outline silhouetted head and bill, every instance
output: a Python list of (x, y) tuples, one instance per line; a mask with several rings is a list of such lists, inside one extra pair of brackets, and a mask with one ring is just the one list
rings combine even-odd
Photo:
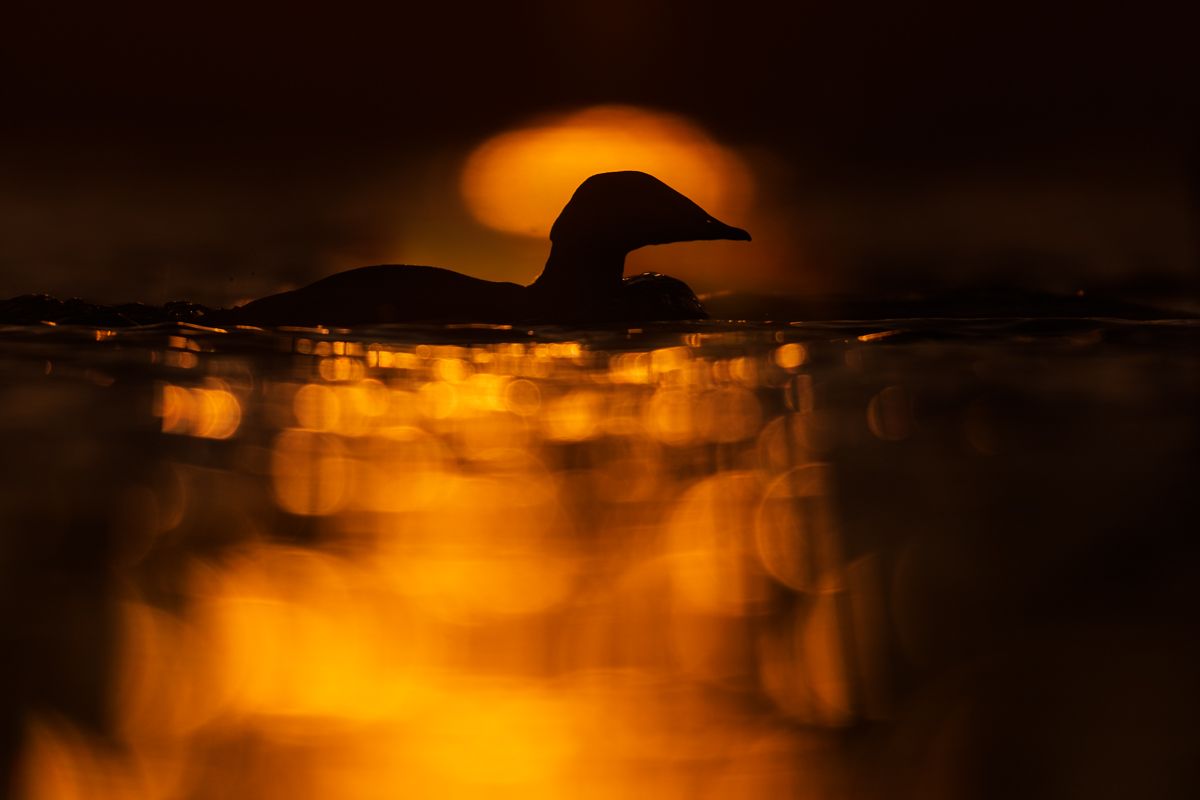
[(623, 280), (625, 255), (647, 245), (709, 240), (751, 240), (750, 233), (716, 219), (697, 204), (653, 176), (642, 172), (624, 171), (593, 175), (581, 184), (551, 227), (551, 252), (541, 275), (528, 288), (512, 283), (486, 281), (436, 267), (387, 265), (360, 268), (334, 275), (299, 289), (255, 300), (231, 312), (239, 322), (270, 325), (347, 325), (426, 321), (439, 322), (586, 322), (695, 319), (707, 317), (691, 289), (679, 279), (649, 273)]
[(722, 223), (684, 195), (647, 173), (635, 171), (623, 171), (592, 175), (579, 186), (551, 228), (550, 239), (556, 245), (574, 244), (601, 249), (616, 249), (626, 253), (644, 246), (703, 240), (751, 240), (748, 231)]

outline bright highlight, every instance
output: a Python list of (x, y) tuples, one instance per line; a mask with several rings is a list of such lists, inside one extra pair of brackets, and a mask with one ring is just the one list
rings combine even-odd
[(754, 186), (749, 170), (733, 151), (718, 144), (697, 125), (680, 116), (628, 106), (597, 106), (572, 113), (543, 119), (532, 126), (502, 133), (484, 142), (467, 158), (462, 175), (462, 193), (469, 209), (480, 222), (496, 230), (540, 238), (548, 237), (550, 226), (579, 184), (594, 173), (636, 169), (656, 176), (720, 218), (739, 218), (749, 202)]

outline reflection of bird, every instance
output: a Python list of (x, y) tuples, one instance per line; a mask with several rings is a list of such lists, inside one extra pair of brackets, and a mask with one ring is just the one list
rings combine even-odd
[(704, 310), (688, 286), (675, 278), (649, 273), (623, 280), (624, 260), (628, 252), (647, 245), (700, 240), (751, 240), (748, 232), (719, 222), (693, 202), (647, 173), (630, 171), (596, 174), (583, 182), (554, 223), (551, 232), (551, 252), (543, 272), (531, 286), (483, 280), (436, 267), (387, 265), (365, 267), (340, 273), (295, 290), (258, 299), (231, 311), (238, 321), (256, 324), (322, 324), (345, 325), (414, 321), (502, 322), (515, 321), (568, 322), (705, 318)]

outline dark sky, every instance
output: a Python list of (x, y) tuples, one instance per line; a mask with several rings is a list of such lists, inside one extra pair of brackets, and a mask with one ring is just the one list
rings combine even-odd
[[(795, 258), (753, 278), (754, 287), (855, 291), (995, 282), (1057, 290), (1091, 287), (1194, 287), (1197, 259), (1198, 53), (1195, 20), (1145, 4), (895, 3), (871, 6), (582, 0), (578, 2), (391, 4), (383, 9), (348, 1), (306, 10), (292, 4), (8, 4), (0, 49), (0, 243), (0, 296), (39, 291), (109, 300), (188, 298), (222, 304), (354, 264), (392, 260), (395, 218), (445, 204), (448, 221), (464, 217), (450, 190), (465, 154), (478, 141), (540, 113), (615, 101), (687, 115), (721, 141), (753, 156), (763, 182), (758, 217), (774, 219)], [(495, 245), (530, 253), (530, 275), (535, 276), (545, 249), (496, 237)], [(440, 263), (487, 275), (487, 264)]]

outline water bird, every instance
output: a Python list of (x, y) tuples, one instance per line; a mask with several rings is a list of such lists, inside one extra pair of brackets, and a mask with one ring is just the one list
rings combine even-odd
[(625, 257), (631, 251), (649, 245), (705, 240), (752, 240), (748, 231), (723, 223), (667, 184), (643, 171), (621, 171), (592, 175), (580, 185), (551, 227), (551, 251), (541, 275), (530, 285), (483, 280), (439, 267), (404, 265), (367, 266), (332, 275), (307, 286), (254, 300), (228, 312), (239, 322), (258, 325), (357, 325), (402, 322), (532, 322), (573, 323), (614, 321), (703, 319), (708, 316), (689, 286), (678, 278), (652, 273), (623, 278)]

